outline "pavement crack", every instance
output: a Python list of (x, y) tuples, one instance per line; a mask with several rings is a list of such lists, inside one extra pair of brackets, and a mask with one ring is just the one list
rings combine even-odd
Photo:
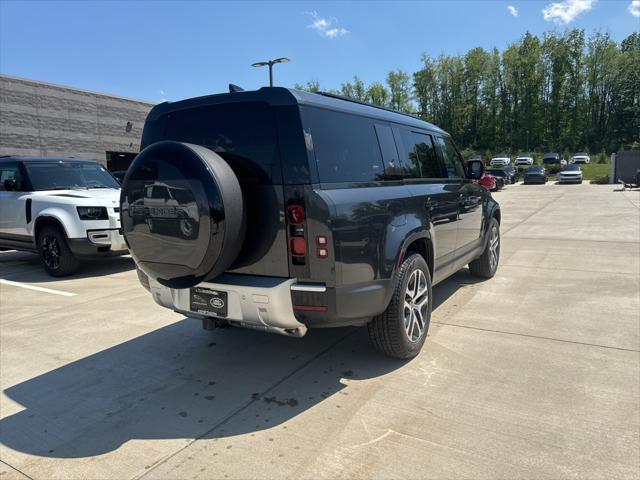
[(192, 445), (199, 440), (204, 438), (225, 424), (255, 403), (262, 401), (261, 399), (289, 379), (335, 347), (357, 331), (358, 330), (352, 330), (340, 337), (308, 360), (304, 362), (265, 390), (257, 395), (253, 395), (251, 399), (246, 402), (205, 432), (189, 441), (186, 445), (169, 454), (152, 464), (149, 468), (137, 475), (132, 476), (130, 480), (138, 480), (143, 478), (158, 467), (162, 465), (172, 458)]
[(0, 464), (1, 463), (14, 470), (30, 480), (34, 480), (33, 477), (30, 476), (19, 469), (15, 467), (3, 460), (0, 460)]
[(579, 345), (595, 347), (636, 353), (640, 353), (640, 350), (638, 350), (621, 347), (591, 343), (575, 341), (543, 336), (513, 332), (504, 331), (492, 329), (463, 325), (433, 321), (430, 323), (446, 326), (469, 329), (486, 332), (517, 336), (551, 341)]

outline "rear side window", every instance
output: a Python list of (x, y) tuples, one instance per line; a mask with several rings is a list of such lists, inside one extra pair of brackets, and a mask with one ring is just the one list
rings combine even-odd
[(216, 152), (224, 158), (241, 180), (259, 183), (282, 183), (282, 175), (280, 167), (274, 110), (268, 104), (257, 102), (242, 102), (207, 106), (176, 111), (166, 114), (148, 125), (150, 132), (145, 132), (145, 143), (149, 144), (164, 140), (172, 140), (204, 146)]
[(16, 189), (19, 191), (22, 187), (22, 179), (19, 168), (17, 164), (10, 164), (6, 163), (4, 164), (0, 164), (0, 191), (5, 190), (4, 183), (7, 180), (14, 180), (16, 183)]
[(384, 170), (379, 146), (373, 121), (367, 118), (344, 113), (304, 106), (301, 110), (306, 139), (312, 143), (317, 163), (320, 182), (325, 183), (356, 182), (369, 182), (384, 179)]
[(389, 125), (375, 124), (375, 128), (383, 159), (386, 178), (401, 177), (403, 173), (399, 159), (398, 151), (397, 151), (393, 133)]
[(402, 160), (405, 168), (406, 176), (410, 178), (440, 178), (442, 176), (432, 140), (430, 135), (403, 129), (397, 129), (405, 152)]
[(437, 136), (435, 139), (437, 147), (440, 153), (444, 165), (447, 178), (464, 178), (465, 176), (462, 160), (450, 138)]

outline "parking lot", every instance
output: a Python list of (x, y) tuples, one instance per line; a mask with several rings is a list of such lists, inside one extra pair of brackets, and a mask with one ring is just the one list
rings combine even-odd
[(434, 289), (435, 306), (429, 337), (421, 355), (409, 362), (394, 361), (375, 353), (362, 329), (314, 330), (301, 340), (232, 328), (204, 332), (199, 322), (158, 307), (139, 283), (129, 257), (91, 265), (67, 280), (47, 277), (33, 254), (0, 252), (0, 478), (334, 478), (637, 478), (640, 464), (640, 191), (619, 192), (613, 185), (546, 185), (534, 186), (513, 185), (495, 195), (502, 207), (502, 260), (497, 276), (480, 283), (464, 269)]

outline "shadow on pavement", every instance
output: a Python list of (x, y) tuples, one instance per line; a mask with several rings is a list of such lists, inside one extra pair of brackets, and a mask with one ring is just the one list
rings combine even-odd
[(33, 253), (13, 251), (0, 252), (0, 275), (3, 279), (21, 282), (34, 283), (56, 282), (62, 280), (69, 280), (116, 274), (131, 270), (135, 268), (134, 262), (130, 256), (109, 257), (82, 261), (79, 271), (74, 274), (66, 277), (53, 277), (47, 274), (41, 264), (38, 255)]
[[(185, 319), (91, 355), (6, 389), (4, 393), (25, 409), (0, 420), (0, 443), (9, 448), (33, 455), (60, 458), (90, 457), (113, 451), (129, 440), (141, 439), (212, 438), (238, 435), (272, 428), (283, 423), (341, 391), (345, 386), (344, 378), (357, 381), (382, 376), (407, 363), (387, 358), (372, 350), (364, 328), (313, 330), (302, 339), (297, 339), (234, 328), (219, 329), (212, 332), (202, 331), (198, 320)], [(461, 286), (476, 281), (464, 270), (434, 288), (435, 309)]]

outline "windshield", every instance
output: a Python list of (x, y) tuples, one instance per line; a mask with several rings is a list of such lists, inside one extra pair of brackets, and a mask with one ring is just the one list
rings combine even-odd
[(562, 170), (565, 171), (579, 171), (581, 170), (579, 166), (580, 165), (571, 164), (571, 165), (564, 166)]
[(543, 170), (542, 167), (538, 166), (531, 166), (527, 172), (528, 173), (537, 173), (542, 171)]
[(72, 189), (109, 188), (117, 189), (121, 186), (100, 164), (93, 162), (71, 162), (57, 161), (59, 162), (27, 163), (25, 164), (34, 191)]
[(487, 171), (491, 174), (495, 176), (505, 176), (505, 171), (500, 169), (488, 169)]

